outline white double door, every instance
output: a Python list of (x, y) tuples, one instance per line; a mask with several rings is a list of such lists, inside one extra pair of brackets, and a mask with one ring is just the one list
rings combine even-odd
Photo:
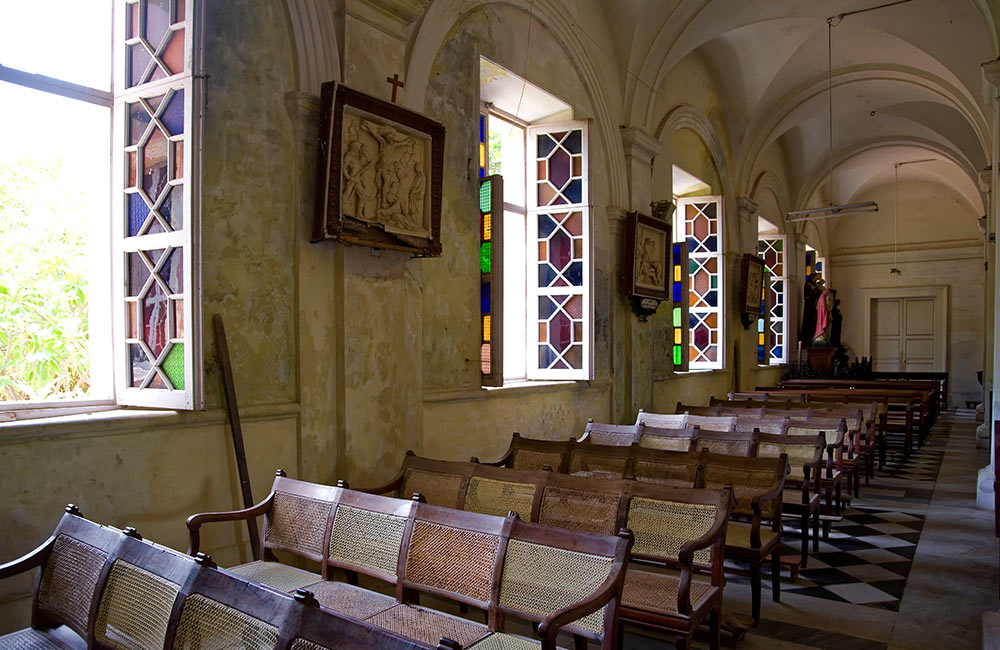
[(874, 371), (937, 371), (943, 360), (936, 359), (936, 351), (941, 349), (936, 337), (943, 336), (944, 332), (936, 332), (935, 298), (930, 296), (883, 298), (873, 299), (871, 307), (871, 348)]

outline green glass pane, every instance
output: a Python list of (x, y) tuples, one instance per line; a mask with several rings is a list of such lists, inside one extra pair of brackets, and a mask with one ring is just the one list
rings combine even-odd
[(486, 242), (481, 244), (480, 255), (480, 259), (481, 273), (491, 273), (491, 242)]
[(679, 307), (675, 307), (673, 310), (673, 327), (677, 328), (681, 327), (682, 317), (682, 309)]
[(482, 182), (480, 186), (480, 208), (481, 212), (490, 212), (492, 203), (491, 194), (491, 190), (492, 182), (488, 180)]
[(682, 364), (682, 346), (675, 345), (673, 348), (673, 361), (674, 365), (679, 366)]
[(169, 379), (175, 390), (183, 390), (185, 386), (184, 357), (184, 344), (175, 344), (168, 353), (162, 365), (164, 371)]
[(777, 251), (782, 251), (783, 249), (783, 240), (778, 240), (774, 241), (773, 246)]
[(718, 288), (718, 276), (716, 275), (712, 275), (711, 278), (711, 287), (714, 289)]

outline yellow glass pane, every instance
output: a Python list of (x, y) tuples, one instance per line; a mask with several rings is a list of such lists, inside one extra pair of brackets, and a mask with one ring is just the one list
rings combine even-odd
[(674, 268), (674, 281), (676, 282), (680, 282), (682, 277), (681, 272), (681, 266), (679, 265), (675, 265)]
[(491, 213), (485, 213), (483, 216), (483, 241), (491, 241)]
[(486, 165), (486, 151), (484, 143), (480, 143), (479, 148), (480, 167), (485, 169)]
[(483, 318), (483, 338), (484, 342), (491, 342), (491, 316), (486, 314)]
[(674, 343), (678, 345), (682, 344), (682, 332), (680, 328), (674, 328)]

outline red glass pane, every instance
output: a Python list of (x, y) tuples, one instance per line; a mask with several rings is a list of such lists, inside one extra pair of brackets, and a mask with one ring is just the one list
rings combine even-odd
[(583, 238), (576, 238), (573, 240), (574, 260), (582, 260), (583, 256)]
[(159, 374), (154, 374), (152, 379), (148, 387), (158, 389), (166, 389), (167, 387), (162, 379)]
[(692, 339), (695, 346), (700, 350), (704, 350), (709, 345), (710, 333), (708, 327), (702, 324), (701, 324), (695, 328)]
[(126, 39), (131, 39), (137, 37), (139, 34), (139, 7), (138, 3), (127, 5), (126, 14)]
[(703, 262), (704, 268), (706, 268), (710, 273), (714, 274), (718, 273), (718, 257), (712, 257), (704, 260)]
[(183, 312), (184, 301), (181, 297), (177, 299), (172, 299), (171, 302), (173, 308), (174, 326), (174, 336), (177, 338), (183, 338), (184, 334), (184, 310)]
[(575, 295), (565, 304), (564, 308), (573, 320), (578, 320), (582, 319), (583, 299), (581, 295)]
[(183, 72), (184, 68), (184, 30), (178, 30), (170, 35), (170, 40), (168, 45), (162, 54), (161, 59), (172, 74), (177, 74)]
[(693, 220), (693, 224), (694, 235), (697, 240), (702, 241), (709, 236), (710, 227), (709, 220), (703, 215), (699, 215)]
[(561, 271), (565, 269), (572, 260), (572, 239), (561, 229), (553, 233), (549, 240), (549, 261), (556, 269)]
[(186, 0), (175, 0), (175, 23), (179, 23), (184, 22), (185, 16)]
[(712, 345), (714, 346), (709, 346), (705, 353), (706, 358), (709, 362), (713, 362), (717, 361), (717, 356), (718, 346)]
[(154, 48), (158, 47), (163, 40), (170, 23), (170, 15), (169, 8), (170, 0), (147, 0), (146, 7), (146, 37), (148, 41)]
[(569, 218), (565, 221), (564, 226), (570, 234), (576, 237), (582, 236), (583, 232), (583, 228), (582, 224), (583, 220), (581, 211), (571, 213)]
[(143, 299), (143, 338), (155, 356), (158, 357), (167, 344), (167, 330), (168, 300), (158, 284), (154, 283), (151, 289)]
[(159, 128), (155, 127), (151, 136), (142, 149), (143, 153), (144, 169), (142, 185), (148, 196), (155, 202), (160, 193), (167, 184), (167, 138)]
[(550, 321), (549, 325), (550, 341), (550, 345), (558, 351), (562, 352), (572, 344), (572, 322), (565, 314), (558, 312)]
[(488, 375), (491, 371), (491, 347), (489, 343), (481, 345), (481, 372)]
[(537, 176), (538, 180), (547, 180), (547, 170), (548, 166), (546, 160), (538, 160), (537, 163)]
[(700, 295), (706, 294), (710, 289), (710, 282), (711, 276), (704, 269), (700, 269), (694, 276), (692, 280), (692, 285), (695, 292)]
[(550, 180), (557, 188), (563, 188), (570, 178), (570, 170), (571, 162), (569, 154), (560, 148), (552, 154), (549, 160)]
[(565, 137), (567, 132), (558, 132), (550, 134), (550, 137), (554, 139), (557, 142), (561, 142), (564, 137)]
[(573, 156), (572, 161), (572, 175), (574, 178), (578, 178), (582, 177), (582, 156)]

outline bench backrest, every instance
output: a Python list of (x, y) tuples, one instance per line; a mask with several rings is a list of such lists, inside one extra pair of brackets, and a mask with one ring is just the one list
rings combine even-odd
[(697, 425), (703, 431), (733, 431), (735, 426), (735, 416), (705, 416), (689, 415), (686, 422), (687, 426)]
[(599, 423), (595, 423), (592, 419), (588, 419), (585, 431), (579, 442), (590, 442), (601, 445), (610, 446), (628, 446), (640, 440), (639, 425), (618, 425)]
[(646, 448), (685, 452), (693, 450), (700, 429), (696, 426), (681, 428), (663, 428), (648, 426), (640, 426), (639, 446)]
[(738, 456), (753, 456), (756, 449), (757, 439), (756, 432), (752, 431), (700, 431), (696, 440), (696, 450), (706, 450), (714, 453)]
[(842, 448), (847, 430), (845, 420), (838, 420), (834, 421), (822, 419), (811, 420), (789, 420), (787, 434), (791, 436), (799, 435), (814, 436), (818, 433), (823, 434), (829, 448)]
[(718, 416), (722, 415), (720, 408), (715, 406), (706, 406), (688, 405), (681, 402), (678, 402), (675, 408), (675, 414), (685, 414), (701, 416)]
[(687, 416), (684, 414), (671, 414), (649, 413), (640, 409), (637, 415), (636, 424), (661, 428), (683, 428), (687, 426)]
[(818, 434), (813, 438), (804, 435), (800, 436), (792, 436), (760, 433), (756, 453), (758, 458), (777, 458), (783, 454), (788, 458), (789, 470), (788, 479), (797, 483), (806, 480), (808, 472), (808, 480), (820, 481), (819, 465), (826, 445), (824, 436)]
[(780, 519), (783, 486), (787, 471), (787, 459), (784, 455), (777, 458), (740, 457), (703, 452), (699, 487), (718, 490), (731, 485), (737, 502), (731, 513), (738, 516), (754, 517), (754, 504), (759, 502), (760, 516), (777, 523)]
[(762, 416), (738, 416), (736, 423), (736, 430), (744, 432), (751, 431), (757, 431), (763, 433), (782, 435), (786, 433), (788, 418), (766, 418)]

